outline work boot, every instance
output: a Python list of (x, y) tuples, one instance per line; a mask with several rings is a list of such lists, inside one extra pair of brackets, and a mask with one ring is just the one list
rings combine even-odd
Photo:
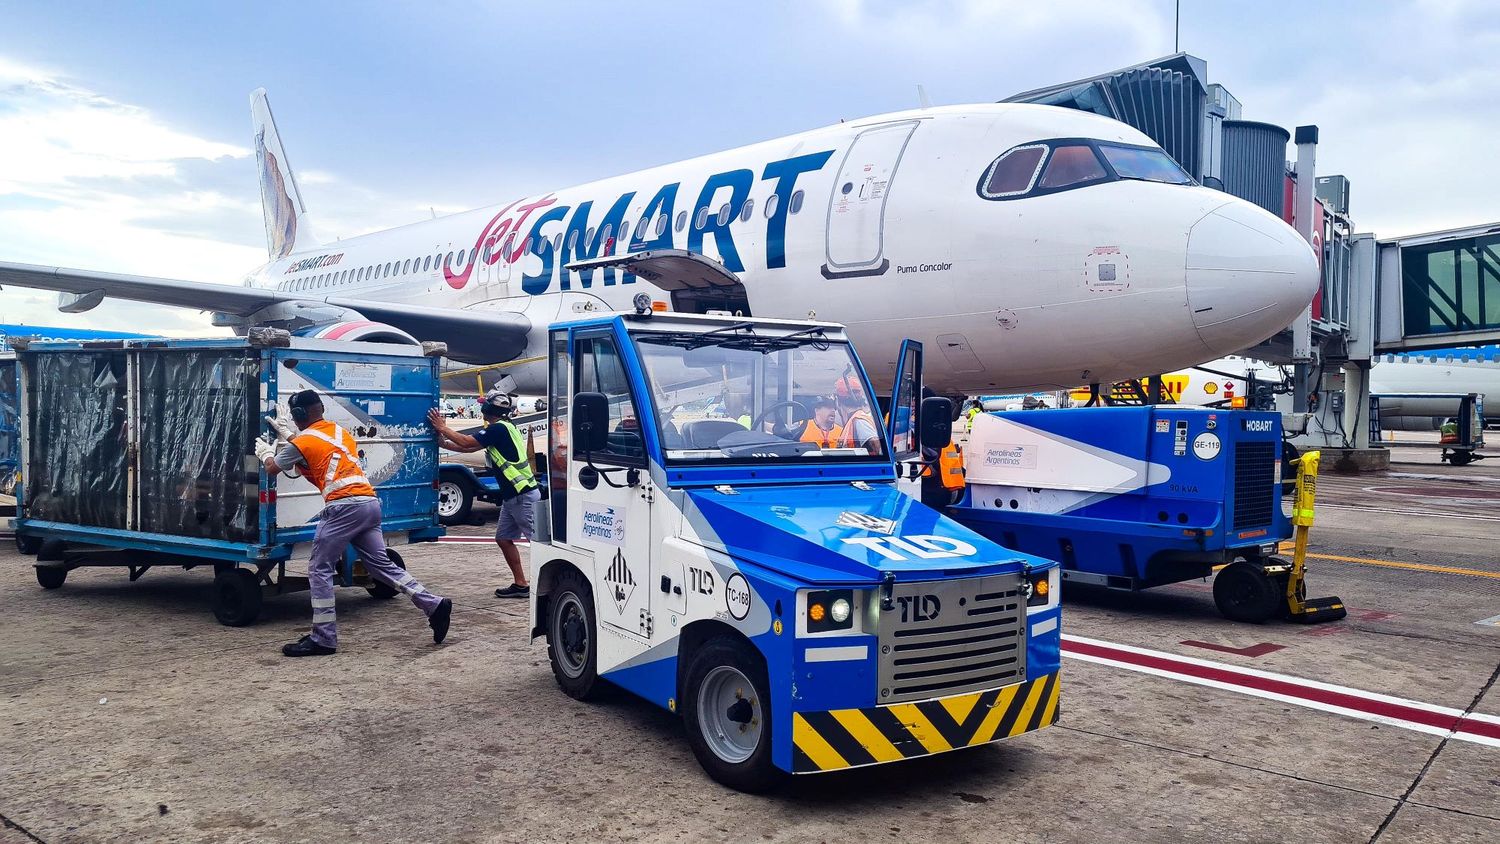
[(450, 626), (452, 607), (451, 599), (443, 598), (429, 618), (429, 624), (432, 629), (434, 642), (440, 644), (444, 641)]
[(495, 590), (494, 595), (498, 598), (529, 598), (530, 592), (528, 585), (518, 585), (513, 583), (509, 586), (501, 588)]
[(328, 647), (317, 642), (309, 635), (305, 635), (295, 643), (284, 645), (282, 649), (284, 656), (293, 657), (319, 656), (336, 654), (336, 647)]

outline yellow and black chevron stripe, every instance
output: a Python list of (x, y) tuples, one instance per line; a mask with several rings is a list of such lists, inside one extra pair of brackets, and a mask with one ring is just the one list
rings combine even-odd
[(1014, 686), (914, 703), (819, 712), (793, 713), (793, 772), (812, 773), (890, 762), (988, 743), (1055, 724), (1059, 713), (1059, 673), (1055, 672)]

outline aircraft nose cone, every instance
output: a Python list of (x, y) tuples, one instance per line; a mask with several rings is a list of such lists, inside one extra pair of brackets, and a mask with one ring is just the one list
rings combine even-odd
[(1219, 355), (1240, 351), (1265, 340), (1290, 324), (1310, 302), (1320, 283), (1320, 267), (1310, 245), (1281, 220), (1250, 202), (1233, 199), (1205, 216), (1190, 228), (1186, 261), (1186, 288), (1193, 321), (1204, 344)]

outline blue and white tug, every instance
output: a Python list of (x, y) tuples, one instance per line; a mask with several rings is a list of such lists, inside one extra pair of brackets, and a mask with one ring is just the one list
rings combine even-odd
[(804, 774), (885, 763), (992, 742), (1054, 724), (1059, 704), (1059, 567), (1055, 562), (1007, 550), (897, 490), (897, 462), (949, 441), (950, 400), (921, 397), (921, 348), (904, 344), (887, 429), (878, 411), (870, 415), (875, 437), (833, 448), (800, 439), (804, 427), (843, 381), (843, 397), (869, 401), (870, 383), (842, 327), (825, 323), (657, 313), (601, 316), (551, 327), (547, 493), (531, 555), (533, 636), (545, 636), (556, 681), (573, 698), (588, 700), (606, 680), (684, 716), (693, 752), (713, 779), (742, 790), (766, 789), (787, 774)]

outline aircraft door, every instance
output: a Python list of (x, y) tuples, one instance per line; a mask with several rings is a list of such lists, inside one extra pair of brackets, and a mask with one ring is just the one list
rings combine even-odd
[[(633, 394), (616, 338), (610, 332), (592, 332), (574, 335), (571, 346), (573, 388), (570, 417), (580, 413), (576, 397), (580, 393), (601, 393), (607, 401), (607, 445), (586, 456), (575, 441), (566, 457), (568, 482), (564, 507), (567, 544), (593, 552), (596, 614), (599, 623), (627, 635), (600, 638), (600, 670), (620, 661), (609, 656), (628, 657), (660, 637), (649, 614), (653, 529), (645, 444), (637, 407), (643, 406)], [(610, 645), (633, 641), (622, 648)]]
[(912, 120), (869, 127), (859, 134), (846, 152), (835, 179), (829, 201), (826, 248), (827, 262), (822, 269), (825, 277), (880, 275), (889, 268), (889, 260), (882, 255), (886, 205), (896, 171), (908, 142), (919, 121)]

